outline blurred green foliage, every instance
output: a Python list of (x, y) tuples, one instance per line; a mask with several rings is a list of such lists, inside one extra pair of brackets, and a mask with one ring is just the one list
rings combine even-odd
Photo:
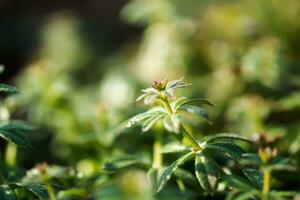
[[(197, 137), (218, 132), (234, 132), (250, 137), (261, 132), (271, 137), (282, 136), (279, 145), (279, 152), (286, 157), (294, 158), (296, 167), (300, 165), (300, 47), (300, 4), (298, 0), (266, 0), (240, 1), (228, 0), (224, 1), (170, 0), (132, 0), (123, 9), (120, 14), (124, 21), (143, 28), (142, 36), (133, 41), (126, 43), (110, 55), (98, 57), (82, 39), (78, 20), (70, 14), (57, 14), (44, 26), (42, 45), (27, 67), (17, 78), (17, 87), (22, 93), (15, 98), (11, 98), (5, 103), (17, 113), (26, 113), (29, 121), (40, 127), (36, 134), (51, 134), (50, 148), (53, 156), (72, 166), (85, 176), (93, 178), (96, 186), (102, 189), (95, 194), (98, 199), (151, 199), (151, 187), (147, 180), (145, 171), (136, 168), (115, 174), (109, 181), (103, 181), (112, 175), (93, 177), (101, 170), (104, 163), (114, 156), (128, 154), (140, 157), (150, 158), (152, 138), (151, 134), (138, 135), (139, 129), (124, 130), (124, 123), (127, 118), (143, 108), (133, 101), (138, 89), (154, 80), (167, 77), (171, 79), (183, 76), (193, 84), (190, 90), (184, 93), (189, 96), (207, 97), (218, 106), (210, 110), (212, 125), (196, 122), (191, 128)], [(278, 188), (300, 189), (300, 177), (287, 173), (285, 177), (278, 174), (282, 181), (275, 184)], [(161, 193), (161, 199), (184, 199), (174, 185), (166, 194)]]

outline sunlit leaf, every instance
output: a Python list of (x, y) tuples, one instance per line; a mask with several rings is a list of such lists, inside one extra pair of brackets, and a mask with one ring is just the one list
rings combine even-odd
[(151, 129), (159, 120), (165, 116), (165, 113), (161, 114), (160, 114), (156, 116), (154, 116), (145, 121), (143, 125), (142, 126), (142, 132), (145, 132)]
[(164, 125), (167, 130), (171, 132), (178, 133), (179, 133), (180, 122), (179, 121), (178, 117), (175, 115), (167, 115), (164, 120)]
[(207, 122), (211, 124), (211, 122), (209, 118), (208, 114), (205, 110), (205, 109), (202, 108), (197, 106), (188, 105), (184, 105), (182, 106), (178, 109), (183, 110), (189, 112), (189, 113), (196, 114), (207, 121)]
[(217, 152), (225, 155), (234, 160), (236, 160), (240, 159), (245, 152), (242, 148), (237, 145), (233, 143), (223, 143), (219, 142), (221, 143), (210, 143), (205, 146), (205, 149), (208, 150), (213, 150)]
[(193, 152), (191, 152), (181, 157), (171, 164), (171, 165), (164, 169), (164, 170), (158, 180), (158, 183), (157, 192), (160, 192), (176, 170), (187, 161), (191, 159), (195, 156), (195, 153)]
[(201, 154), (196, 155), (195, 164), (195, 170), (196, 176), (202, 188), (207, 191), (211, 192), (215, 191), (217, 187), (219, 182), (219, 178), (220, 174), (218, 165), (209, 157), (201, 153)]
[(224, 140), (237, 140), (249, 142), (253, 142), (253, 141), (246, 137), (241, 136), (237, 134), (231, 133), (220, 133), (218, 134), (217, 134), (205, 137), (203, 140), (204, 141), (208, 143), (219, 142), (217, 141)]
[(169, 81), (166, 86), (166, 90), (170, 90), (180, 88), (184, 88), (189, 86), (193, 84), (187, 83), (186, 84), (183, 80), (184, 78), (182, 77), (181, 79)]
[(148, 111), (141, 113), (137, 115), (136, 115), (128, 120), (126, 127), (128, 127), (128, 128), (136, 124), (141, 122), (142, 121), (147, 119), (150, 118), (157, 116), (163, 115), (165, 114), (162, 110), (161, 108), (154, 108), (156, 109), (152, 109)]
[(162, 147), (161, 153), (169, 154), (178, 153), (187, 153), (191, 151), (192, 149), (192, 148), (178, 144), (179, 143), (172, 143), (168, 144)]

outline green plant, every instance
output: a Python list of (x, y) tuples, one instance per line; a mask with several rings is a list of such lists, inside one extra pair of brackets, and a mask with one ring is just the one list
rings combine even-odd
[(290, 199), (296, 196), (297, 192), (291, 191), (278, 191), (271, 188), (272, 178), (272, 173), (278, 171), (290, 171), (294, 173), (298, 170), (293, 164), (291, 164), (289, 159), (283, 156), (279, 156), (278, 149), (276, 146), (280, 138), (269, 139), (266, 135), (262, 134), (257, 138), (258, 147), (258, 154), (248, 153), (250, 154), (245, 154), (241, 162), (244, 166), (243, 173), (245, 177), (238, 176), (234, 175), (229, 175), (224, 177), (224, 181), (227, 186), (234, 189), (227, 196), (227, 200), (234, 199), (249, 199), (253, 198), (265, 200), (273, 200)]
[[(32, 182), (26, 182), (22, 181), (22, 173), (16, 168), (12, 167), (7, 164), (3, 154), (1, 154), (0, 163), (0, 200), (14, 200), (26, 197), (28, 199), (35, 197), (41, 199), (49, 199), (48, 193), (46, 188), (43, 184)], [(27, 131), (32, 130), (32, 127), (28, 125), (23, 122), (6, 119), (2, 119), (0, 126), (0, 138), (19, 147), (31, 147), (30, 142), (25, 133)], [(19, 91), (15, 87), (8, 85), (4, 84), (0, 84), (0, 93), (6, 97), (15, 94)], [(0, 69), (1, 73), (3, 70), (3, 66)], [(50, 198), (53, 200), (55, 198)]]
[[(131, 118), (128, 122), (127, 128), (139, 123), (142, 123), (142, 131), (145, 132), (157, 124), (162, 122), (164, 128), (173, 134), (178, 139), (181, 144), (173, 148), (166, 148), (162, 147), (162, 139), (163, 135), (159, 131), (154, 132), (155, 136), (153, 151), (153, 157), (152, 166), (149, 170), (149, 176), (157, 193), (161, 191), (172, 176), (176, 175), (186, 163), (193, 160), (194, 164), (194, 170), (195, 175), (192, 178), (196, 177), (203, 191), (203, 195), (208, 194), (213, 194), (217, 191), (220, 180), (223, 175), (230, 172), (224, 170), (225, 166), (221, 165), (216, 161), (215, 156), (224, 155), (222, 158), (225, 164), (231, 160), (238, 161), (246, 151), (232, 141), (240, 141), (251, 142), (251, 140), (235, 134), (227, 133), (217, 134), (202, 138), (198, 140), (185, 126), (183, 113), (185, 112), (198, 115), (206, 121), (211, 123), (207, 113), (203, 105), (214, 106), (211, 102), (206, 99), (189, 99), (185, 97), (176, 98), (173, 93), (175, 89), (184, 88), (192, 84), (184, 83), (183, 78), (178, 80), (170, 81), (165, 80), (153, 82), (152, 87), (142, 90), (143, 94), (137, 98), (137, 101), (143, 100), (145, 104), (150, 104), (157, 100), (161, 105), (152, 108)], [(163, 153), (179, 153), (180, 157), (166, 167), (163, 167)], [(179, 187), (183, 188), (183, 179), (190, 176), (188, 171), (181, 173), (181, 178), (178, 178)]]

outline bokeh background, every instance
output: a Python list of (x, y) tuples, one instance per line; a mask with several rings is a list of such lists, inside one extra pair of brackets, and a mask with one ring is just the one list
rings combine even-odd
[[(152, 134), (140, 136), (140, 129), (123, 130), (123, 124), (127, 118), (146, 108), (134, 101), (141, 89), (148, 86), (152, 80), (166, 78), (170, 79), (183, 77), (194, 85), (188, 90), (180, 91), (183, 96), (208, 98), (217, 105), (209, 111), (214, 125), (208, 125), (200, 121), (194, 122), (193, 129), (197, 136), (225, 132), (234, 132), (251, 137), (258, 133), (264, 133), (271, 137), (282, 136), (279, 146), (284, 155), (294, 158), (299, 166), (300, 160), (300, 34), (300, 4), (298, 0), (241, 0), (209, 1), (189, 0), (137, 0), (127, 1), (123, 0), (105, 1), (90, 0), (82, 1), (36, 1), (0, 0), (0, 62), (6, 69), (0, 80), (15, 85), (21, 93), (1, 103), (1, 110), (9, 110), (12, 118), (23, 119), (36, 126), (35, 131), (28, 133), (35, 149), (25, 149), (18, 153), (18, 163), (27, 168), (33, 167), (36, 163), (44, 161), (49, 163), (71, 166), (88, 176), (98, 171), (109, 156), (125, 153), (151, 157)], [(139, 189), (127, 191), (127, 195), (138, 196), (144, 194), (148, 187), (140, 186), (146, 176), (144, 171), (135, 170), (119, 175), (121, 180), (131, 180)], [(299, 181), (294, 176), (286, 187), (296, 188)], [(119, 185), (126, 185), (120, 180)]]

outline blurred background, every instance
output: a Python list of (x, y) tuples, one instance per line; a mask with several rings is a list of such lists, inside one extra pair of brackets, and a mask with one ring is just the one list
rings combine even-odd
[[(1, 81), (13, 84), (20, 90), (20, 94), (1, 102), (1, 109), (10, 111), (10, 118), (24, 119), (36, 127), (35, 132), (29, 133), (34, 149), (26, 149), (18, 154), (18, 163), (29, 169), (38, 162), (45, 161), (56, 164), (69, 165), (88, 175), (96, 172), (109, 156), (120, 153), (142, 153), (151, 158), (151, 134), (139, 136), (140, 129), (123, 130), (123, 122), (129, 117), (147, 108), (134, 102), (141, 89), (148, 86), (155, 79), (167, 78), (171, 79), (183, 77), (194, 85), (190, 88), (179, 92), (186, 96), (208, 98), (218, 106), (209, 110), (214, 125), (210, 126), (200, 121), (194, 122), (193, 129), (197, 136), (226, 132), (234, 132), (251, 137), (256, 134), (266, 134), (271, 137), (281, 136), (280, 147), (283, 153), (300, 162), (300, 36), (300, 4), (298, 0), (241, 0), (209, 1), (187, 0), (132, 0), (96, 1), (98, 0), (72, 1), (57, 0), (37, 1), (0, 0), (0, 63), (5, 66), (5, 71), (1, 76)], [(144, 172), (133, 171), (140, 179), (146, 178)], [(121, 178), (128, 178), (129, 174), (122, 174)], [(139, 152), (139, 145), (141, 150), (149, 149), (144, 152)]]

